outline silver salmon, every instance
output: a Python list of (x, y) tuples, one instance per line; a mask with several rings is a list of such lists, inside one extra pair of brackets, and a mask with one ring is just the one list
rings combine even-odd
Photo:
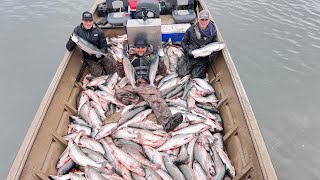
[(201, 48), (194, 50), (191, 52), (192, 54), (195, 58), (200, 57), (204, 57), (209, 55), (213, 52), (219, 51), (225, 48), (226, 47), (225, 43), (219, 42), (213, 42), (215, 43), (211, 43)]
[(107, 56), (106, 53), (101, 50), (94, 45), (89, 42), (88, 41), (73, 33), (71, 36), (71, 40), (77, 44), (82, 50), (90, 54), (102, 55)]

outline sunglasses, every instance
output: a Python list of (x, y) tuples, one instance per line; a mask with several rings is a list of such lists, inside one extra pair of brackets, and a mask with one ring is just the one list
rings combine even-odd
[(199, 19), (202, 21), (208, 21), (210, 19)]

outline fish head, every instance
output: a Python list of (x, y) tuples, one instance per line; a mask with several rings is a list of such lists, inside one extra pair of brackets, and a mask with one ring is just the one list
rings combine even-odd
[(72, 34), (71, 36), (71, 40), (76, 43), (79, 42), (79, 39), (76, 35)]

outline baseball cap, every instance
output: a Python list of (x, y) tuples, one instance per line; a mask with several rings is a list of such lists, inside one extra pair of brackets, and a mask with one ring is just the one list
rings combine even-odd
[(88, 20), (93, 21), (93, 17), (92, 13), (91, 13), (87, 11), (83, 13), (82, 16), (82, 20)]
[(199, 19), (209, 19), (210, 18), (210, 14), (208, 10), (203, 10), (199, 13), (198, 18)]
[(140, 38), (136, 40), (134, 46), (135, 47), (147, 47), (147, 42), (145, 38)]

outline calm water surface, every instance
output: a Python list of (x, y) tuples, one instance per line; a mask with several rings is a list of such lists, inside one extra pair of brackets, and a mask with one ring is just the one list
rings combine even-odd
[(234, 1), (226, 0), (206, 0), (227, 44), (245, 88), (261, 130), (279, 179), (320, 179), (319, 169), (320, 165), (320, 142), (318, 138), (318, 131), (320, 124), (319, 118), (320, 96), (318, 95), (320, 88), (319, 80), (320, 76), (320, 1), (316, 0), (257, 0), (253, 1), (247, 0)]
[(1, 56), (0, 75), (1, 79), (0, 106), (1, 123), (0, 130), (0, 141), (1, 145), (0, 152), (0, 179), (5, 179), (22, 141), (27, 131), (43, 97), (66, 51), (65, 44), (74, 27), (79, 24), (81, 17), (81, 13), (90, 9), (94, 1), (86, 0), (70, 0), (66, 1), (62, 0), (49, 1), (31, 0), (26, 1), (20, 0), (0, 0), (0, 11), (2, 15), (0, 17), (1, 26), (0, 33), (0, 52)]
[[(316, 136), (320, 125), (319, 116), (320, 98), (317, 94), (320, 90), (320, 65), (319, 61), (320, 49), (320, 2), (315, 0), (258, 0), (254, 1), (206, 0), (227, 44), (243, 83), (260, 127), (279, 179), (319, 179), (320, 174), (318, 170), (320, 166), (320, 144)], [(2, 57), (0, 69), (0, 75), (2, 82), (0, 97), (1, 102), (0, 111), (2, 122), (0, 134), (0, 180), (5, 178), (31, 122), (65, 52), (65, 42), (75, 26), (79, 23), (81, 12), (89, 9), (93, 2), (88, 0), (26, 1), (19, 0), (15, 1), (2, 0), (0, 4), (0, 20), (2, 27), (0, 31), (0, 50)]]

